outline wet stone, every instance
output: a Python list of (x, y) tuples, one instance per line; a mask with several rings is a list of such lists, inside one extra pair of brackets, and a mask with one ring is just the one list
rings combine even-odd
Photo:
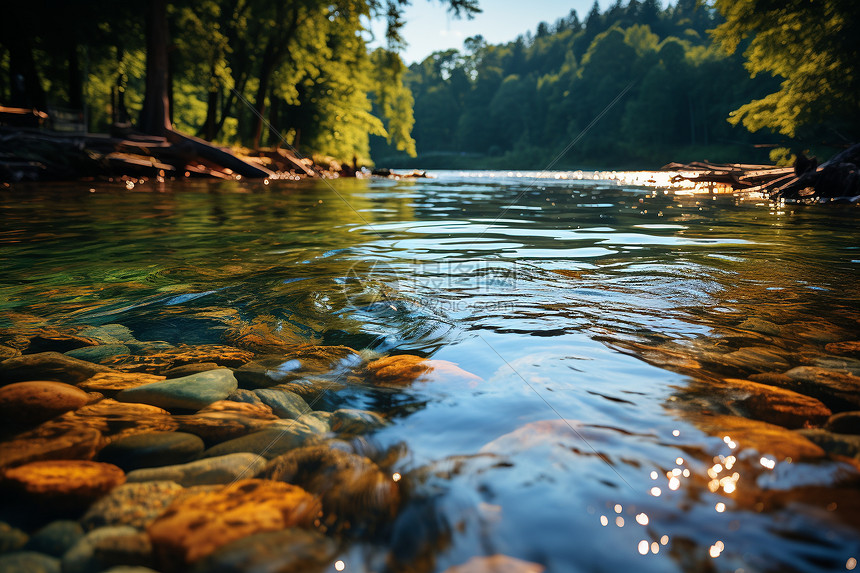
[(78, 384), (78, 387), (90, 391), (94, 391), (106, 393), (113, 393), (147, 384), (164, 380), (166, 377), (142, 373), (107, 372), (109, 373), (100, 373)]
[(738, 325), (738, 329), (745, 330), (767, 335), (776, 336), (780, 335), (780, 326), (772, 322), (766, 320), (755, 318), (749, 318)]
[(489, 556), (472, 557), (464, 564), (448, 568), (444, 573), (541, 573), (546, 569), (541, 565), (536, 563), (525, 561), (501, 554)]
[(317, 497), (293, 485), (262, 480), (246, 479), (212, 492), (188, 496), (173, 503), (163, 515), (150, 525), (148, 529), (159, 563), (164, 569), (181, 570), (183, 564), (191, 564), (210, 554), (229, 543), (256, 533), (282, 530), (289, 527), (299, 526), (306, 527), (313, 525), (320, 513), (320, 503)]
[(12, 358), (22, 355), (20, 351), (14, 348), (6, 346), (0, 345), (0, 362)]
[(0, 554), (7, 553), (19, 550), (27, 544), (29, 538), (25, 532), (4, 522), (0, 522)]
[(331, 425), (332, 413), (323, 411), (314, 411), (303, 415), (298, 418), (297, 421), (304, 424), (317, 434), (324, 434), (332, 430)]
[(181, 432), (149, 432), (127, 436), (113, 441), (100, 451), (98, 457), (99, 461), (113, 464), (127, 471), (143, 468), (179, 464), (195, 460), (205, 447), (202, 439), (195, 435)]
[(300, 396), (307, 402), (316, 404), (321, 402), (328, 405), (333, 403), (332, 397), (337, 392), (346, 388), (346, 385), (336, 380), (332, 380), (323, 378), (301, 378), (278, 385), (275, 387), (292, 392)]
[(108, 494), (93, 504), (81, 519), (81, 524), (87, 529), (113, 525), (126, 525), (142, 530), (158, 517), (183, 490), (182, 486), (172, 481), (150, 481), (138, 483), (126, 483), (114, 489)]
[(242, 403), (257, 404), (264, 404), (257, 394), (250, 390), (242, 389), (240, 388), (229, 395), (226, 400)]
[(174, 345), (165, 341), (152, 340), (148, 341), (130, 340), (125, 342), (133, 354), (156, 354), (160, 352), (168, 351), (174, 349)]
[(0, 555), (0, 570), (4, 573), (61, 573), (61, 565), (60, 560), (40, 553), (29, 551), (22, 551)]
[(198, 362), (174, 367), (164, 372), (163, 375), (168, 379), (185, 377), (190, 375), (217, 369), (222, 367), (214, 362)]
[(256, 403), (238, 402), (227, 400), (220, 400), (213, 403), (198, 411), (198, 415), (204, 415), (216, 413), (223, 413), (236, 414), (262, 420), (276, 420), (278, 419), (269, 406), (261, 402)]
[(124, 402), (133, 402), (149, 404), (168, 409), (181, 409), (198, 410), (216, 401), (224, 399), (237, 388), (237, 383), (231, 371), (225, 368), (203, 372), (180, 378), (145, 385), (121, 391), (117, 396), (118, 400)]
[(238, 347), (249, 350), (259, 354), (285, 354), (308, 341), (301, 334), (282, 328), (276, 328), (268, 321), (260, 319), (254, 319), (251, 323), (239, 325), (233, 328), (227, 329), (223, 334), (224, 340)]
[(277, 419), (266, 406), (261, 405), (269, 410), (264, 413), (259, 411), (253, 414), (246, 411), (201, 411), (192, 415), (177, 415), (172, 418), (178, 425), (178, 430), (200, 436), (207, 444), (218, 443), (240, 437), (265, 428)]
[(298, 378), (324, 374), (332, 376), (336, 376), (358, 366), (362, 360), (359, 354), (352, 349), (344, 346), (326, 346), (304, 345), (295, 348), (285, 356), (262, 358), (249, 362), (236, 370), (235, 374), (243, 388), (266, 388), (283, 383), (289, 382)]
[(800, 428), (811, 425), (821, 425), (830, 417), (831, 411), (818, 400), (792, 391), (744, 380), (734, 379), (723, 379), (723, 387), (729, 407), (734, 413), (789, 428)]
[(98, 345), (100, 341), (90, 338), (67, 334), (52, 334), (46, 333), (33, 336), (30, 340), (24, 354), (32, 354), (44, 352), (59, 352), (61, 353), (76, 349)]
[(827, 452), (833, 454), (856, 458), (860, 458), (860, 436), (844, 434), (837, 434), (821, 429), (804, 429), (797, 432), (819, 446)]
[(67, 356), (95, 363), (102, 363), (116, 356), (129, 355), (131, 351), (127, 346), (120, 344), (106, 344), (108, 345), (91, 346), (65, 352), (64, 354)]
[(835, 433), (841, 434), (860, 435), (860, 411), (852, 411), (850, 412), (843, 412), (832, 416), (825, 425), (825, 429)]
[(305, 425), (291, 420), (287, 423), (276, 422), (265, 429), (242, 437), (220, 443), (203, 453), (202, 457), (207, 458), (242, 452), (257, 454), (267, 459), (271, 459), (297, 448), (312, 444), (320, 441), (320, 435)]
[(728, 436), (738, 444), (739, 451), (750, 449), (754, 450), (761, 454), (775, 456), (780, 461), (790, 458), (794, 460), (822, 458), (825, 454), (823, 449), (809, 440), (797, 431), (792, 431), (775, 425), (735, 416), (702, 416), (692, 421), (703, 431), (711, 435), (721, 437)]
[(310, 492), (322, 497), (325, 525), (348, 527), (355, 529), (372, 529), (378, 520), (386, 521), (395, 515), (400, 502), (400, 490), (392, 477), (384, 473), (368, 458), (349, 452), (319, 445), (300, 448), (278, 457), (269, 462), (260, 476), (295, 484)]
[(3, 481), (11, 487), (31, 497), (41, 504), (51, 504), (55, 503), (65, 506), (85, 506), (125, 481), (125, 476), (121, 469), (114, 465), (82, 460), (51, 460), (34, 462), (6, 470), (3, 474)]
[(298, 395), (286, 390), (275, 387), (275, 388), (253, 390), (262, 402), (270, 407), (275, 415), (281, 418), (295, 419), (306, 413), (312, 411), (310, 407), (305, 400)]
[(102, 433), (94, 428), (63, 425), (54, 425), (48, 426), (44, 425), (23, 434), (18, 435), (15, 439), (0, 443), (0, 467), (8, 467), (41, 460), (66, 459), (92, 459), (105, 443)]
[(860, 408), (860, 377), (848, 373), (816, 367), (800, 366), (785, 372), (786, 376), (792, 380), (793, 389), (801, 393), (817, 398), (836, 411), (853, 410)]
[(460, 368), (456, 364), (442, 360), (433, 360), (411, 355), (397, 355), (378, 359), (368, 363), (365, 369), (368, 382), (374, 385), (389, 387), (404, 387), (416, 382), (432, 381), (437, 382), (460, 382), (473, 384), (481, 381), (480, 378)]
[(254, 477), (265, 465), (266, 459), (258, 455), (249, 453), (236, 453), (227, 455), (199, 460), (183, 464), (135, 470), (127, 474), (126, 478), (129, 483), (156, 481), (172, 481), (185, 487), (200, 485), (223, 484), (229, 483), (241, 477)]
[(83, 336), (95, 339), (104, 344), (108, 344), (118, 342), (131, 342), (136, 340), (131, 330), (123, 325), (114, 323), (100, 326), (89, 327), (82, 330), (77, 333), (79, 336)]
[(64, 382), (74, 384), (81, 382), (101, 372), (107, 372), (111, 370), (103, 366), (80, 360), (55, 352), (44, 352), (24, 355), (8, 359), (0, 363), (0, 385), (31, 380), (48, 380)]
[(129, 435), (154, 431), (170, 431), (176, 429), (177, 424), (166, 410), (152, 405), (135, 403), (124, 403), (111, 399), (105, 399), (96, 403), (85, 406), (73, 412), (66, 413), (61, 417), (47, 423), (63, 426), (87, 426), (97, 429), (106, 436), (116, 439)]
[(195, 573), (223, 573), (276, 571), (280, 573), (300, 573), (320, 571), (335, 558), (337, 547), (334, 541), (317, 531), (296, 528), (288, 528), (283, 530), (254, 534), (224, 545), (200, 561), (193, 571)]
[(787, 369), (789, 364), (785, 357), (783, 352), (779, 349), (768, 347), (747, 347), (718, 357), (721, 363), (744, 371), (761, 372)]
[(80, 524), (76, 521), (66, 520), (59, 520), (50, 523), (43, 527), (33, 534), (26, 546), (27, 550), (38, 552), (59, 558), (80, 539), (84, 536), (84, 531)]
[(123, 565), (144, 566), (152, 564), (152, 549), (149, 539), (146, 534), (127, 526), (109, 526), (92, 530), (83, 537), (62, 556), (62, 573), (99, 573), (114, 565)]
[(45, 381), (31, 381), (15, 383), (0, 387), (0, 417), (4, 422), (16, 425), (35, 425), (56, 417), (68, 411), (75, 410), (87, 404), (90, 399), (87, 393), (74, 386), (59, 382)]
[(353, 435), (365, 433), (384, 426), (387, 424), (386, 420), (380, 415), (370, 411), (351, 409), (339, 409), (331, 414), (329, 421), (332, 430), (340, 434)]
[(837, 342), (826, 344), (825, 349), (828, 353), (849, 356), (860, 358), (860, 341), (845, 341), (841, 342)]

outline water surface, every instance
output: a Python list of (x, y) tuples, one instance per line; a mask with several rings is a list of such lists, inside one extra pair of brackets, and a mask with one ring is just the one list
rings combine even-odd
[[(441, 572), (476, 555), (504, 554), (541, 564), (549, 571), (843, 571), (860, 552), (856, 469), (832, 455), (815, 461), (780, 460), (770, 469), (770, 458), (706, 427), (707, 414), (732, 414), (706, 389), (723, 379), (788, 369), (728, 364), (719, 357), (748, 347), (771, 348), (791, 366), (825, 364), (857, 373), (857, 360), (827, 355), (826, 343), (857, 339), (860, 316), (860, 233), (856, 207), (775, 206), (761, 200), (631, 185), (604, 174), (567, 174), (534, 179), (527, 174), (439, 172), (427, 180), (350, 180), (258, 183), (214, 182), (144, 183), (130, 190), (119, 184), (17, 186), (0, 192), (0, 325), (7, 334), (31, 325), (125, 324), (141, 339), (190, 344), (221, 343), (226, 319), (268, 325), (320, 344), (341, 344), (386, 354), (410, 353), (453, 362), (482, 379), (471, 384), (419, 383), (384, 397), (358, 389), (343, 393), (342, 405), (383, 410), (394, 422), (368, 439), (381, 448), (400, 444), (399, 472), (413, 480), (415, 493), (385, 541), (353, 543), (341, 555), (349, 570), (376, 570), (384, 565)], [(723, 482), (715, 489), (708, 473), (717, 465)], [(778, 332), (764, 333), (753, 319), (778, 326)]]

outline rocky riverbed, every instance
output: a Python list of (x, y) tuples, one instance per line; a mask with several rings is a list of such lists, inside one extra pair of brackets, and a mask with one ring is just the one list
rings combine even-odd
[[(300, 342), (247, 326), (227, 333), (230, 345), (175, 345), (163, 341), (139, 340), (122, 324), (53, 328), (34, 326), (3, 331), (0, 349), (0, 415), (4, 421), (0, 457), (5, 502), (0, 527), (0, 570), (36, 572), (321, 571), (331, 567), (338, 554), (353, 540), (386, 540), (393, 522), (414, 492), (410, 486), (415, 476), (396, 472), (402, 450), (374, 447), (372, 432), (389, 424), (390, 411), (353, 408), (340, 394), (392, 392), (422, 383), (477, 385), (482, 379), (449, 362), (412, 355), (394, 355)], [(675, 405), (707, 434), (731, 436), (738, 452), (756, 451), (777, 462), (826, 459), (839, 464), (839, 483), (858, 483), (860, 458), (860, 340), (820, 340), (825, 351), (796, 367), (796, 358), (777, 346), (760, 344), (726, 352), (675, 345), (619, 344), (647, 361), (690, 375), (698, 381), (678, 392)], [(529, 424), (484, 446), (480, 455), (502, 455), (561, 439), (569, 429), (560, 420)], [(497, 554), (449, 569), (450, 573), (486, 571), (542, 571), (542, 566)], [(772, 337), (782, 326), (759, 319), (743, 325), (746, 331)], [(731, 478), (715, 475), (709, 484), (711, 491), (731, 488)]]

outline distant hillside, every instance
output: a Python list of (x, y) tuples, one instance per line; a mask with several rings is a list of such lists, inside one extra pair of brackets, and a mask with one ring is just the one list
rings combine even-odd
[(693, 159), (767, 161), (769, 149), (755, 148), (754, 143), (776, 143), (782, 139), (765, 132), (752, 134), (725, 121), (732, 110), (775, 89), (779, 81), (768, 77), (749, 78), (740, 51), (729, 57), (713, 46), (708, 31), (719, 23), (719, 15), (695, 0), (680, 0), (677, 5), (662, 8), (658, 0), (618, 2), (601, 14), (597, 2), (582, 21), (576, 11), (552, 24), (545, 23), (508, 44), (488, 45), (480, 35), (466, 40), (463, 51), (451, 50), (436, 53), (410, 67), (404, 80), (414, 95), (414, 132), (419, 157), (411, 159), (390, 149), (380, 137), (372, 140), (372, 152), (377, 164), (405, 167), (446, 168), (544, 168), (572, 142), (576, 143), (558, 159), (555, 168), (616, 167), (653, 167), (669, 161)]

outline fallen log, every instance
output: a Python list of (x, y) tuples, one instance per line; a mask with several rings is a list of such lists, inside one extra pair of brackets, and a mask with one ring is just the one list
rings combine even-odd
[(201, 139), (170, 130), (165, 137), (181, 152), (187, 150), (188, 159), (198, 157), (204, 159), (228, 169), (234, 174), (248, 178), (268, 178), (274, 176), (274, 172), (259, 166), (254, 165), (237, 157), (227, 150), (216, 146)]
[(662, 170), (679, 172), (672, 181), (682, 180), (730, 185), (733, 189), (766, 194), (772, 199), (799, 200), (834, 200), (856, 202), (860, 199), (860, 144), (854, 144), (821, 165), (798, 153), (794, 167), (784, 167), (742, 164), (714, 164), (707, 162), (695, 162), (686, 164), (670, 163), (664, 166)]

